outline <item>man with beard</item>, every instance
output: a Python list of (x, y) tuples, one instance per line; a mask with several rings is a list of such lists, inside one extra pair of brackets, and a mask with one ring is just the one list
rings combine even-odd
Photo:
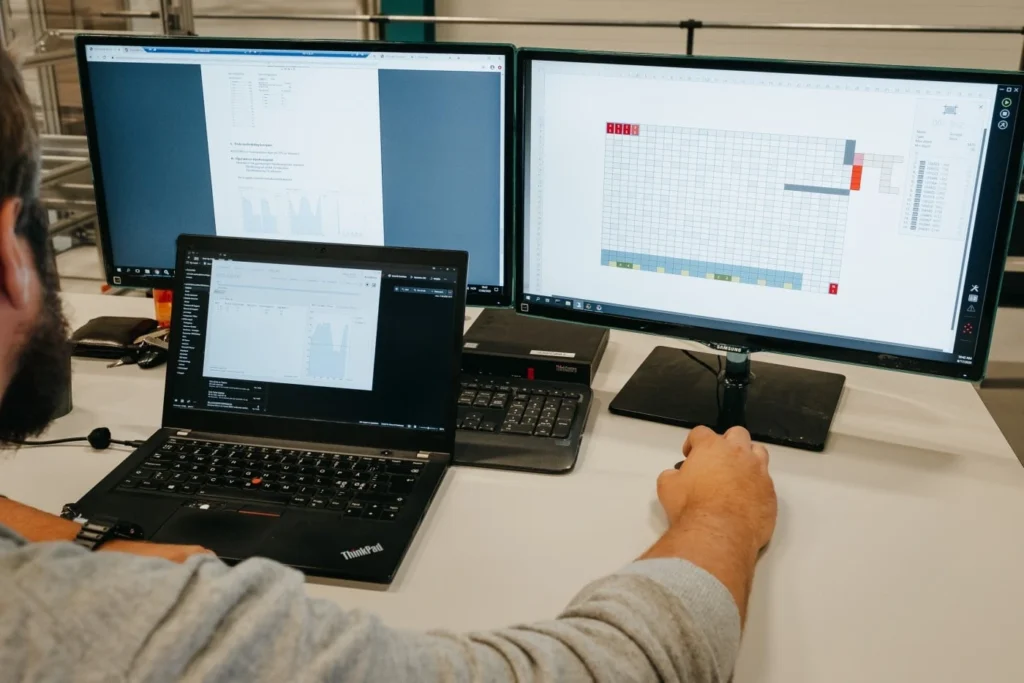
[[(667, 533), (636, 562), (584, 588), (557, 620), (469, 635), (403, 632), (386, 628), (377, 618), (307, 597), (301, 573), (259, 558), (230, 568), (199, 548), (120, 541), (109, 542), (93, 552), (72, 543), (79, 525), (8, 500), (0, 500), (0, 676), (5, 680), (264, 680), (425, 681), (652, 681), (725, 682), (731, 677), (758, 552), (768, 543), (775, 526), (776, 499), (767, 468), (768, 453), (737, 427), (722, 437), (703, 427), (691, 431), (684, 448), (685, 466), (662, 473), (656, 489), (669, 523)], [(44, 430), (68, 381), (66, 335), (43, 215), (38, 204), (39, 149), (30, 106), (12, 60), (0, 49), (0, 443), (14, 443)]]

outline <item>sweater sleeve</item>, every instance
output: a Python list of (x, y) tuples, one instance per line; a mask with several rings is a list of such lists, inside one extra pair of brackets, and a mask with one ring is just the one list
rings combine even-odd
[(213, 558), (195, 557), (183, 565), (113, 553), (89, 553), (69, 543), (27, 545), (0, 555), (0, 635), (15, 634), (41, 642), (61, 643), (59, 648), (0, 648), (0, 662), (5, 670), (40, 674), (42, 679), (71, 679), (76, 672), (91, 671), (100, 680), (163, 681), (318, 681), (322, 680), (412, 682), (651, 681), (728, 682), (737, 653), (740, 633), (739, 613), (727, 589), (709, 574), (685, 561), (662, 559), (637, 562), (584, 588), (559, 617), (549, 621), (478, 633), (416, 632), (392, 629), (367, 613), (343, 610), (334, 603), (307, 597), (301, 573), (265, 560), (250, 560), (231, 569)]

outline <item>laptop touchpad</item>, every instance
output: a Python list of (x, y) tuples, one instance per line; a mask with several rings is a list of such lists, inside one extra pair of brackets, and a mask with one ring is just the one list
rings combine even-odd
[(280, 517), (246, 514), (237, 511), (203, 510), (182, 506), (158, 531), (151, 540), (162, 543), (199, 545), (213, 551), (220, 557), (239, 560), (255, 555), (267, 535), (281, 521)]

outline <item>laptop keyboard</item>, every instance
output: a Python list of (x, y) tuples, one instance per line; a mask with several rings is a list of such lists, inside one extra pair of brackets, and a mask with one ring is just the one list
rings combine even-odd
[(394, 520), (413, 489), (423, 468), (423, 463), (395, 458), (360, 456), (221, 443), (178, 438), (171, 438), (143, 462), (118, 485), (119, 489), (192, 497), (199, 496), (217, 496), (296, 507), (343, 512), (346, 516), (385, 521)]
[(568, 437), (578, 413), (582, 395), (576, 392), (534, 387), (507, 382), (463, 382), (458, 400), (458, 428), (465, 430), (561, 439)]

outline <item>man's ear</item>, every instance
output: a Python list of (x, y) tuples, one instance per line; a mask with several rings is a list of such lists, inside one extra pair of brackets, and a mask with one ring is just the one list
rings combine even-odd
[(33, 260), (30, 246), (26, 240), (18, 236), (15, 230), (22, 208), (22, 200), (15, 198), (8, 198), (0, 201), (0, 298), (6, 299), (8, 304), (17, 309), (26, 309), (32, 305), (35, 282), (33, 275)]

